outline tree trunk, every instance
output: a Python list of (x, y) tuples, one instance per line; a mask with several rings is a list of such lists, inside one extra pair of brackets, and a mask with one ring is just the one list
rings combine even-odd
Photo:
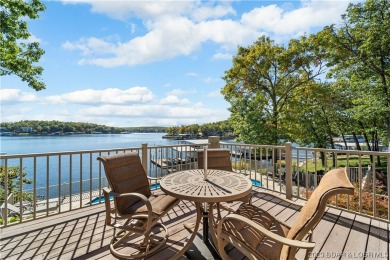
[(355, 140), (356, 150), (362, 151), (361, 150), (361, 148), (357, 137), (355, 132), (351, 133), (353, 134), (354, 142)]
[[(368, 151), (372, 151), (373, 150), (369, 142), (369, 140), (367, 135), (364, 131), (363, 134), (367, 147)], [(373, 162), (373, 155), (370, 155), (370, 161), (372, 165)]]
[(390, 153), (390, 117), (386, 119), (385, 121), (387, 132), (388, 146), (388, 150)]
[[(332, 153), (333, 157), (332, 155), (332, 167), (335, 167), (336, 165), (336, 154), (334, 153)], [(329, 137), (331, 145), (331, 148), (334, 149), (335, 149), (335, 148), (332, 136), (330, 135)]]
[(320, 153), (321, 162), (323, 167), (325, 168), (326, 165), (325, 160), (325, 154), (322, 150)]
[(343, 133), (342, 134), (341, 133), (342, 137), (345, 147), (345, 150), (348, 150), (348, 147), (347, 142)]

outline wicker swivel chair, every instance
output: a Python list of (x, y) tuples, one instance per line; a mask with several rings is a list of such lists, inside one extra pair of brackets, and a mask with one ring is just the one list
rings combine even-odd
[[(347, 176), (345, 169), (334, 169), (325, 174), (319, 185), (314, 191), (310, 198), (302, 208), (295, 222), (291, 227), (275, 218), (265, 211), (252, 205), (242, 204), (235, 214), (228, 215), (219, 222), (217, 228), (218, 250), (223, 259), (229, 259), (224, 248), (229, 242), (250, 259), (258, 259), (277, 260), (294, 259), (298, 248), (306, 249), (306, 259), (315, 245), (312, 241), (312, 230), (321, 219), (324, 213), (329, 198), (334, 195), (339, 194), (346, 194), (353, 195), (354, 189)], [(308, 234), (309, 242), (303, 241)]]
[[(150, 188), (148, 178), (137, 153), (131, 152), (127, 153), (97, 157), (97, 159), (103, 163), (107, 179), (111, 190), (104, 188), (103, 191), (105, 199), (106, 215), (105, 224), (120, 230), (114, 233), (114, 237), (110, 243), (110, 250), (113, 255), (119, 258), (133, 259), (145, 257), (154, 253), (166, 242), (168, 235), (167, 229), (159, 220), (171, 209), (179, 203), (179, 199), (163, 194), (157, 196), (152, 194)], [(138, 245), (131, 244), (127, 243), (127, 238), (131, 235), (138, 235), (143, 237)], [(130, 254), (126, 253), (126, 246), (131, 246), (136, 248), (139, 252)], [(114, 207), (111, 209), (110, 196), (114, 196)], [(160, 227), (161, 231), (160, 230), (156, 227)]]

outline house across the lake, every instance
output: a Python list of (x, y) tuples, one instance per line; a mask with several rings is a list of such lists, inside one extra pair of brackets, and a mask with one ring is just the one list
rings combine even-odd
[(20, 129), (22, 133), (32, 133), (33, 132), (33, 128), (31, 127), (21, 127)]

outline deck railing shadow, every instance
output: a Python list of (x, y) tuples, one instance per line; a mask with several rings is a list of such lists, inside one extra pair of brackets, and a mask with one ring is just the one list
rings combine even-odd
[[(21, 225), (11, 226), (4, 230), (8, 235), (1, 239), (0, 247), (3, 259), (22, 259), (27, 258), (34, 259), (38, 258), (47, 259), (51, 258), (64, 259), (113, 259), (108, 246), (113, 234), (113, 229), (104, 225), (105, 214), (103, 205), (96, 205), (86, 209), (81, 209), (65, 213), (66, 217), (52, 216), (47, 219), (40, 219), (36, 221), (41, 223), (29, 227), (28, 223), (22, 223), (19, 232), (14, 235), (11, 230)], [(360, 216), (338, 208), (331, 207), (325, 213), (321, 223), (334, 226), (329, 229), (333, 230), (337, 226), (346, 227), (344, 236), (349, 237), (351, 232), (360, 233), (365, 236), (367, 241), (369, 236), (387, 244), (389, 241), (387, 229), (373, 224), (373, 220), (365, 216)], [(166, 259), (178, 252), (185, 242), (189, 232), (183, 228), (183, 223), (194, 221), (196, 213), (193, 203), (184, 200), (170, 212), (163, 220), (171, 234), (162, 253), (157, 254), (150, 258), (154, 260)], [(279, 198), (280, 194), (273, 194), (260, 188), (254, 188), (253, 197), (253, 204), (259, 207), (263, 206), (275, 211), (277, 216), (281, 214), (288, 222), (293, 220), (299, 210), (300, 206), (285, 201)], [(351, 218), (343, 217), (346, 212)], [(324, 241), (314, 241), (319, 242), (320, 248)], [(240, 202), (236, 202), (233, 207), (238, 206)], [(362, 222), (361, 218), (367, 219), (367, 222)], [(298, 203), (305, 201), (298, 199)], [(237, 255), (236, 251), (231, 253)], [(318, 234), (315, 229), (314, 234)], [(351, 237), (352, 242), (355, 237)]]

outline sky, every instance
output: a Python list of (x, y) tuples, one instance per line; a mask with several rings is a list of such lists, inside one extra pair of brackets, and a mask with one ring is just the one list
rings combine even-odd
[(287, 44), (290, 39), (317, 32), (327, 25), (339, 22), (349, 3), (348, 0), (262, 1), (166, 1), (64, 0), (60, 1), (42, 1), (47, 6), (38, 19), (28, 21), (28, 28), (31, 34), (29, 41), (38, 41), (45, 53), (38, 64), (44, 68), (42, 79), (46, 86), (45, 90), (35, 91), (15, 76), (1, 76), (0, 98), (1, 102), (0, 122), (16, 122), (22, 120), (56, 120), (68, 122), (86, 122), (119, 127), (150, 126), (174, 126), (209, 123), (229, 119), (229, 104), (220, 92), (226, 83), (222, 78), (225, 72), (232, 67), (232, 58), (236, 54), (238, 46), (248, 46), (264, 34), (279, 44)]

